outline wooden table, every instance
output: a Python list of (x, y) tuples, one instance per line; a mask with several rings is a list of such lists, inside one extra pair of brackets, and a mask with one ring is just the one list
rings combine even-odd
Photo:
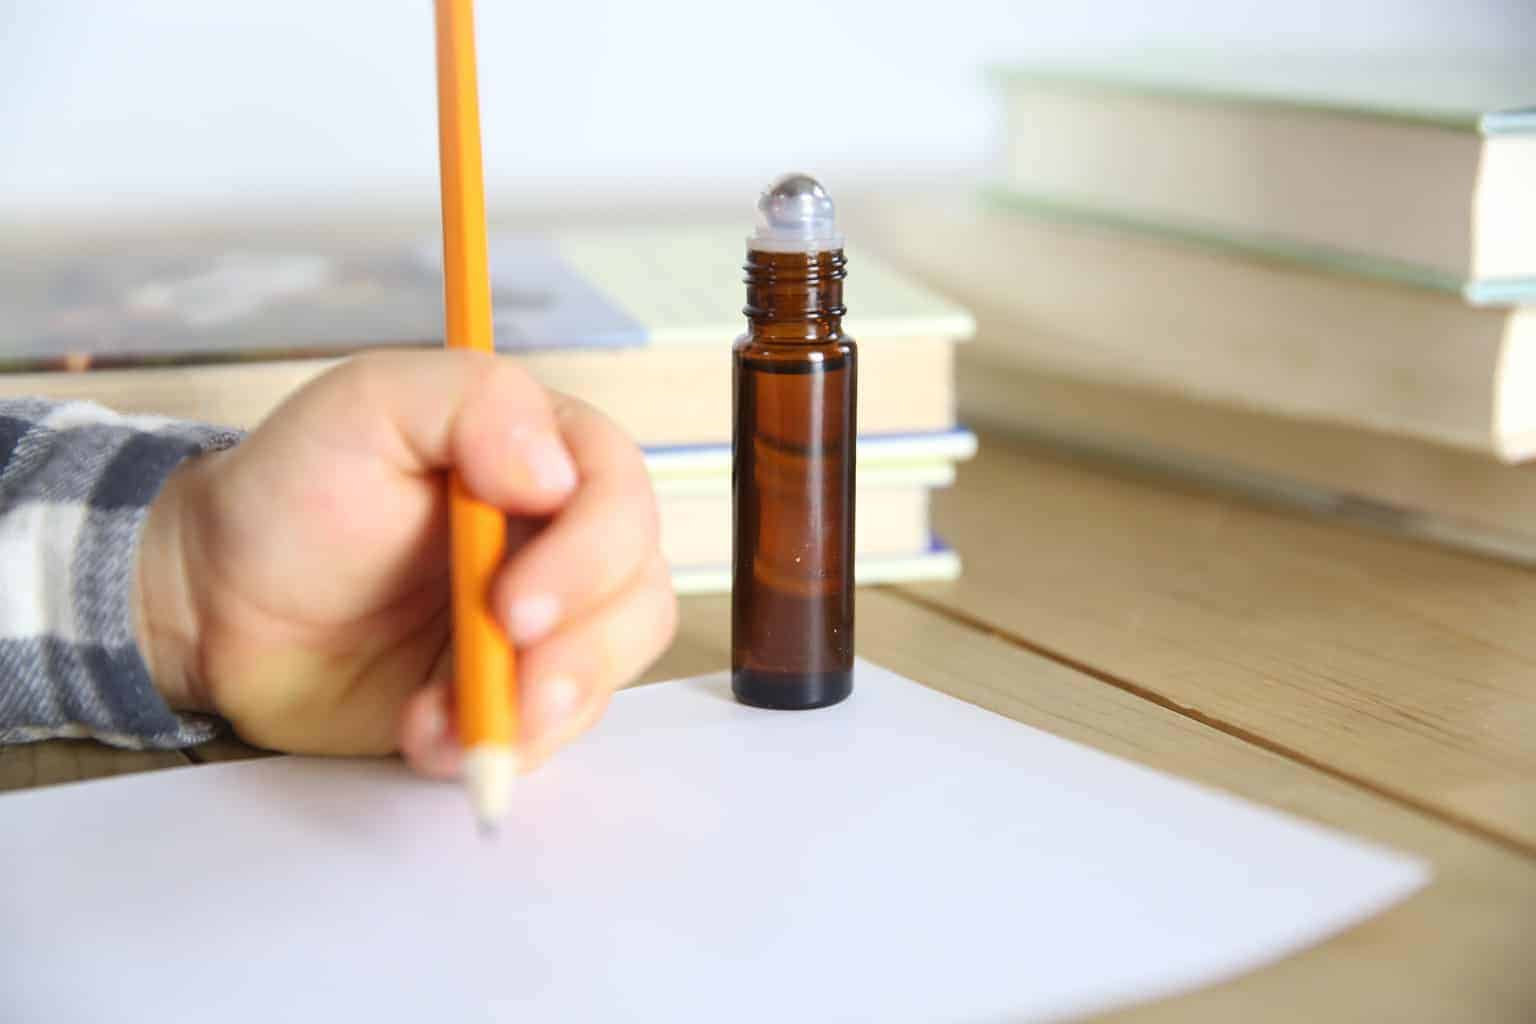
[[(1430, 859), (1435, 883), (1401, 906), (1319, 947), (1219, 987), (1111, 1016), (1124, 1021), (1536, 1021), (1536, 627), (1536, 574), (1506, 565), (1269, 509), (986, 436), (980, 457), (962, 468), (958, 487), (938, 500), (939, 527), (969, 560), (959, 583), (868, 589), (859, 597), (859, 648), (864, 656), (942, 690), (1051, 732)], [(129, 753), (80, 742), (54, 742), (0, 750), (0, 788), (14, 788), (258, 754), (235, 741), (222, 739), (186, 753)], [(646, 681), (721, 669), (728, 660), (727, 600), (686, 599), (679, 639)]]

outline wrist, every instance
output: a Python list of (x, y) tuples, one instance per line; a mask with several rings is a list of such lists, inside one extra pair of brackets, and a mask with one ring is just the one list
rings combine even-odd
[(134, 623), (139, 649), (155, 687), (173, 711), (210, 712), (213, 708), (198, 668), (199, 623), (190, 575), (189, 542), (197, 489), (206, 461), (218, 456), (209, 454), (189, 458), (170, 475), (149, 508), (141, 531), (135, 566)]

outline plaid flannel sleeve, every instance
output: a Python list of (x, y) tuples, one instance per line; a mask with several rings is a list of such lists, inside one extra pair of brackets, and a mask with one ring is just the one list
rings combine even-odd
[(189, 456), (230, 446), (240, 440), (236, 432), (158, 418), (122, 416), (93, 403), (24, 399), (0, 401), (0, 744), (63, 737), (90, 737), (112, 745), (133, 748), (175, 747), (198, 743), (215, 734), (214, 719), (174, 713), (156, 691), (137, 645), (132, 604), (138, 541), (149, 505), (173, 470)]

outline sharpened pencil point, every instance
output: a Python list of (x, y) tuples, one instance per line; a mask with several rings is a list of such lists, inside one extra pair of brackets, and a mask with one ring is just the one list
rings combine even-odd
[(517, 756), (510, 747), (486, 744), (474, 747), (467, 751), (464, 763), (464, 776), (475, 814), (482, 832), (489, 828), (494, 832), (505, 815), (510, 802), (510, 794), (518, 769)]

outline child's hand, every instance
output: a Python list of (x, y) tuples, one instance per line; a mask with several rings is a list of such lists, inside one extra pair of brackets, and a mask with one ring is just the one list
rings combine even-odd
[(174, 708), (217, 712), (249, 743), (293, 753), (376, 754), (398, 750), (427, 775), (452, 775), (460, 762), (452, 725), (448, 544), (444, 469), (457, 468), (471, 494), (508, 512), (510, 556), (488, 599), (517, 646), (526, 763), (533, 766), (598, 719), (614, 689), (629, 681), (668, 645), (675, 629), (675, 599), (659, 548), (656, 505), (639, 451), (611, 422), (581, 402), (547, 393), (509, 360), (460, 351), (373, 354), (342, 365), (293, 396), (236, 448), (196, 458), (173, 475), (150, 511), (139, 555), (138, 631), (153, 676)]

